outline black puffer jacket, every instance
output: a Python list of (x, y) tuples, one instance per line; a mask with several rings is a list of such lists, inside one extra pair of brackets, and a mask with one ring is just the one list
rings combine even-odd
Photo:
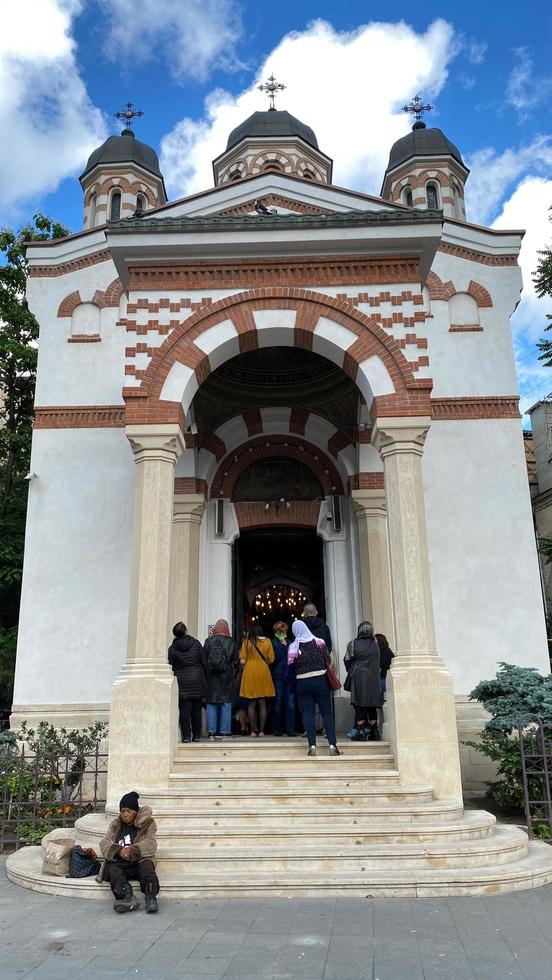
[[(204, 650), (206, 659), (207, 675), (207, 693), (206, 702), (211, 703), (219, 703), (232, 702), (235, 696), (235, 679), (239, 669), (239, 657), (238, 646), (232, 637), (220, 635), (214, 635), (205, 641)], [(219, 644), (221, 644), (225, 655), (227, 667), (223, 672), (212, 672), (209, 667), (209, 651)]]
[(312, 634), (316, 637), (323, 640), (330, 655), (332, 654), (333, 647), (332, 644), (332, 639), (329, 627), (320, 616), (303, 616), (303, 621)]
[(205, 700), (207, 695), (207, 673), (206, 658), (203, 648), (197, 639), (187, 634), (174, 639), (168, 653), (168, 659), (178, 680), (180, 698)]

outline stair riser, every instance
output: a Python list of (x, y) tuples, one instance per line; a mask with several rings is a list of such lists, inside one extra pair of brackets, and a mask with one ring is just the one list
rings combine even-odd
[[(307, 758), (307, 744), (305, 739), (290, 745), (269, 744), (229, 743), (215, 743), (211, 745), (182, 745), (176, 749), (175, 759), (184, 759), (194, 761), (203, 760), (214, 761), (224, 758), (250, 760), (276, 759), (280, 760)], [(380, 755), (391, 755), (389, 743), (354, 743), (348, 741), (344, 744), (340, 743), (338, 747), (344, 756), (378, 757)], [(327, 744), (318, 743), (317, 748), (317, 758), (331, 759)]]
[(252, 799), (267, 795), (285, 793), (295, 796), (310, 793), (324, 795), (337, 792), (350, 792), (356, 795), (381, 790), (393, 789), (399, 785), (398, 776), (374, 774), (365, 778), (346, 777), (339, 779), (322, 776), (318, 778), (297, 776), (297, 778), (281, 777), (235, 777), (226, 775), (218, 778), (198, 778), (183, 776), (170, 776), (170, 784), (188, 797), (216, 794), (224, 795), (243, 794)]
[(162, 810), (157, 805), (154, 814), (158, 828), (182, 828), (187, 826), (204, 829), (222, 827), (241, 830), (250, 826), (262, 828), (278, 833), (284, 825), (290, 825), (297, 830), (315, 828), (324, 833), (329, 824), (333, 827), (369, 827), (373, 820), (394, 824), (418, 827), (422, 830), (427, 823), (445, 823), (462, 819), (462, 809), (425, 812), (423, 805), (419, 807), (415, 804), (401, 806), (389, 803), (381, 804), (370, 802), (367, 807), (358, 802), (343, 812), (325, 811), (319, 807), (299, 802), (295, 808), (291, 805), (271, 811), (266, 808), (260, 812), (247, 812), (236, 806), (234, 801), (233, 812), (227, 812), (213, 803), (198, 810), (187, 807), (165, 805)]
[[(256, 806), (261, 806), (266, 810), (276, 807), (296, 808), (315, 807), (321, 810), (328, 807), (364, 807), (368, 805), (381, 806), (388, 804), (420, 804), (432, 802), (430, 794), (413, 792), (409, 793), (387, 793), (383, 790), (379, 792), (346, 795), (325, 793), (305, 793), (257, 794), (254, 801)], [(198, 794), (186, 794), (185, 806), (180, 802), (160, 799), (155, 809), (156, 819), (166, 813), (178, 815), (184, 810), (191, 816), (196, 810), (209, 811), (216, 814), (228, 809), (234, 810), (241, 809), (243, 821), (248, 817), (247, 809), (251, 802), (251, 798), (244, 795), (209, 796)]]
[[(479, 868), (506, 864), (525, 858), (528, 848), (521, 845), (499, 851), (492, 850), (483, 854), (470, 854), (467, 850), (462, 853), (438, 856), (405, 856), (398, 853), (394, 857), (372, 854), (355, 857), (332, 856), (302, 857), (265, 856), (256, 852), (250, 858), (256, 870), (267, 874), (292, 873), (297, 880), (298, 886), (309, 883), (301, 880), (311, 872), (354, 873), (386, 870), (397, 871), (449, 869), (470, 867)], [(210, 878), (214, 875), (243, 875), (247, 865), (243, 858), (234, 859), (213, 849), (212, 855), (183, 859), (158, 857), (158, 869), (160, 876), (164, 872), (185, 881), (186, 874), (197, 876), (203, 875)]]
[(253, 775), (271, 778), (282, 773), (295, 776), (302, 775), (306, 777), (326, 775), (335, 776), (337, 763), (342, 778), (349, 772), (370, 774), (383, 770), (394, 770), (394, 761), (391, 756), (383, 755), (369, 760), (345, 758), (341, 757), (337, 760), (314, 758), (299, 758), (291, 760), (219, 760), (215, 762), (207, 760), (192, 763), (188, 760), (176, 759), (173, 764), (172, 774), (195, 776), (207, 776), (212, 775), (216, 778), (217, 773), (222, 773), (249, 776)]

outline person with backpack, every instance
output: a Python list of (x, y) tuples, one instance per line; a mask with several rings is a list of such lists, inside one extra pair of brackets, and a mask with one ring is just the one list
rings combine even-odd
[(174, 640), (168, 652), (168, 660), (177, 678), (179, 693), (179, 717), (182, 743), (200, 741), (202, 720), (202, 704), (207, 694), (207, 673), (205, 653), (199, 641), (187, 633), (187, 626), (180, 621), (173, 626)]
[(275, 658), (274, 650), (270, 639), (264, 636), (261, 627), (257, 624), (253, 624), (248, 632), (240, 650), (240, 662), (243, 666), (243, 672), (239, 696), (248, 699), (248, 715), (251, 737), (265, 737), (265, 728), (267, 717), (267, 709), (266, 698), (274, 698), (275, 690), (271, 674), (270, 667)]
[(217, 737), (227, 738), (231, 738), (232, 707), (235, 679), (239, 668), (238, 647), (231, 635), (227, 621), (220, 618), (214, 625), (211, 636), (205, 641), (204, 648), (207, 671), (207, 693), (206, 702), (208, 739), (213, 740)]
[(382, 702), (380, 668), (380, 649), (371, 622), (364, 621), (358, 625), (357, 638), (348, 643), (345, 656), (345, 665), (347, 669), (347, 676), (343, 688), (351, 693), (351, 704), (355, 711), (355, 719), (354, 728), (347, 734), (351, 741), (379, 741), (378, 718), (378, 710)]

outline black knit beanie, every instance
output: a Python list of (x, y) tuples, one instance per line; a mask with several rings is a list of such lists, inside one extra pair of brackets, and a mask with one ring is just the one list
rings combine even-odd
[(119, 806), (120, 812), (124, 807), (129, 809), (137, 812), (139, 809), (138, 794), (135, 790), (127, 793), (121, 798)]

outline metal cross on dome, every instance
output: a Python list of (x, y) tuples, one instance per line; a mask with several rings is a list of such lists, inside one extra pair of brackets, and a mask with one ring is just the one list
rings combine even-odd
[(283, 91), (286, 87), (284, 84), (277, 82), (273, 74), (271, 74), (266, 82), (258, 86), (259, 90), (267, 93), (270, 101), (269, 110), (275, 110), (275, 96), (279, 91)]
[(130, 133), (134, 134), (131, 128), (132, 120), (140, 117), (144, 114), (142, 110), (134, 110), (132, 102), (128, 102), (124, 110), (114, 114), (114, 118), (125, 120), (125, 129), (121, 135)]
[(423, 105), (420, 95), (415, 95), (409, 104), (407, 104), (402, 107), (403, 111), (411, 113), (415, 116), (415, 127), (418, 128), (425, 127), (425, 124), (422, 120), (422, 113), (433, 110), (433, 106), (430, 104)]

